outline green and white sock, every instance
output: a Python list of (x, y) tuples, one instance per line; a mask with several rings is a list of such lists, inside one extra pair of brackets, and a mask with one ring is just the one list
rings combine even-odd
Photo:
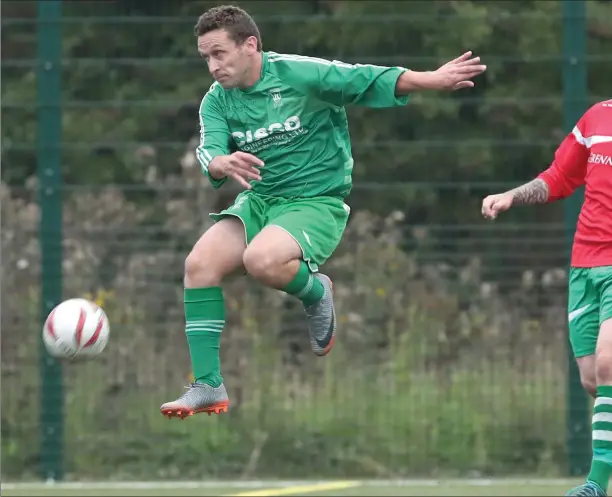
[(593, 456), (591, 470), (586, 480), (596, 483), (605, 491), (607, 491), (610, 477), (612, 470), (612, 386), (597, 386), (597, 397), (595, 401), (593, 418), (592, 422)]
[(206, 288), (184, 288), (184, 305), (186, 324), (185, 329), (190, 352), (194, 377), (196, 382), (209, 384), (214, 387), (220, 386), (223, 381), (220, 370), (220, 358), (219, 354), (221, 335), (225, 322), (225, 308), (222, 290), (218, 287), (210, 287)]
[(324, 288), (321, 282), (312, 273), (305, 262), (301, 260), (299, 269), (295, 277), (287, 286), (284, 290), (287, 293), (294, 296), (302, 301), (305, 306), (310, 306), (320, 301), (324, 294)]

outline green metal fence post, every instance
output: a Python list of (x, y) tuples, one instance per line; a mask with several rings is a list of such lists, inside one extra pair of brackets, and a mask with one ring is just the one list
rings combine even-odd
[[(61, 102), (61, 0), (39, 0), (37, 4), (38, 14), (38, 32), (37, 43), (38, 65), (37, 79), (38, 103), (37, 130), (37, 153), (39, 188), (38, 199), (40, 210), (39, 236), (41, 253), (41, 311), (43, 320), (62, 299), (62, 214), (61, 137), (62, 133)], [(48, 480), (61, 480), (63, 475), (63, 389), (61, 365), (46, 353), (41, 342), (40, 368), (41, 378), (41, 400), (40, 421), (41, 435), (40, 472), (42, 477)]]
[[(586, 2), (582, 0), (562, 0), (563, 16), (563, 69), (564, 127), (567, 132), (571, 130), (587, 108), (588, 102), (586, 55)], [(571, 349), (568, 344), (568, 358), (567, 433), (568, 467), (570, 476), (586, 475), (590, 467), (591, 435), (588, 396), (582, 387), (577, 367)], [(575, 228), (583, 197), (583, 188), (565, 200), (564, 208), (566, 243), (569, 255), (574, 236)]]

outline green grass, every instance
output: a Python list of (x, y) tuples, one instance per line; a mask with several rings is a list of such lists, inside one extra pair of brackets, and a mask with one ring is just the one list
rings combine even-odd
[(148, 497), (173, 495), (174, 496), (211, 496), (262, 495), (363, 496), (560, 496), (565, 494), (568, 489), (580, 483), (580, 480), (515, 479), (501, 480), (451, 480), (441, 481), (429, 480), (383, 481), (370, 480), (358, 482), (350, 488), (328, 490), (324, 488), (328, 482), (283, 482), (267, 481), (240, 484), (242, 483), (187, 483), (151, 482), (138, 486), (127, 484), (83, 484), (77, 487), (60, 485), (26, 484), (2, 485), (2, 496), (40, 496), (44, 497), (95, 496), (121, 496), (126, 495)]

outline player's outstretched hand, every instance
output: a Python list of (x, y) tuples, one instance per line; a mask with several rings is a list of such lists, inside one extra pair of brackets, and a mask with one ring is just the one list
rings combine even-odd
[(513, 205), (513, 195), (510, 193), (503, 193), (487, 196), (483, 201), (481, 211), (483, 216), (488, 219), (495, 219), (499, 213), (506, 211)]
[(480, 64), (480, 57), (472, 57), (472, 52), (468, 51), (459, 57), (444, 64), (432, 73), (433, 80), (437, 89), (442, 90), (454, 91), (460, 89), (474, 87), (474, 82), (470, 80), (486, 71), (486, 65)]
[(216, 157), (209, 167), (209, 172), (214, 172), (214, 176), (230, 177), (247, 189), (253, 189), (249, 182), (252, 180), (260, 181), (261, 177), (259, 169), (264, 166), (263, 161), (251, 154), (239, 151), (229, 155)]

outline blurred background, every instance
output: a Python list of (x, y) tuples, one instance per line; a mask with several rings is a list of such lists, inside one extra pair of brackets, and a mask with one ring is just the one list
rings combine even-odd
[[(211, 223), (206, 214), (229, 205), (238, 190), (233, 186), (213, 191), (196, 161), (199, 105), (212, 80), (197, 53), (193, 27), (199, 15), (218, 1), (2, 1), (2, 314), (2, 480), (63, 479), (155, 480), (160, 479), (479, 477), (525, 475), (544, 476), (583, 475), (590, 465), (590, 405), (576, 378), (567, 348), (565, 298), (569, 248), (581, 194), (553, 205), (514, 209), (492, 224), (479, 215), (482, 197), (525, 183), (549, 165), (555, 149), (589, 105), (612, 96), (612, 3), (605, 1), (235, 1), (253, 15), (261, 30), (264, 49), (355, 62), (430, 70), (470, 49), (489, 66), (474, 88), (450, 94), (416, 94), (407, 107), (387, 110), (348, 108), (355, 160), (351, 219), (341, 246), (324, 269), (336, 282), (340, 330), (334, 353), (322, 360), (310, 352), (303, 312), (297, 301), (241, 278), (226, 284), (228, 323), (222, 339), (223, 370), (233, 407), (228, 415), (169, 421), (159, 414), (159, 405), (180, 395), (191, 377), (182, 306), (184, 260), (194, 242)], [(92, 362), (61, 366), (46, 355), (39, 342), (43, 319), (58, 302), (71, 297), (88, 297), (104, 306), (111, 322), (111, 340), (104, 354)]]

